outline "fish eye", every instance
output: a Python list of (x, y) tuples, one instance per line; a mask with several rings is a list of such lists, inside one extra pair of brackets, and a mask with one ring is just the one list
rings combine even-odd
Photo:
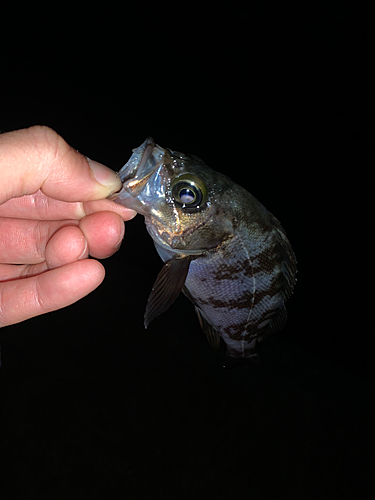
[(171, 188), (173, 198), (176, 204), (182, 206), (182, 208), (195, 208), (201, 206), (205, 201), (207, 194), (207, 190), (203, 181), (198, 177), (192, 174), (183, 174), (175, 178)]

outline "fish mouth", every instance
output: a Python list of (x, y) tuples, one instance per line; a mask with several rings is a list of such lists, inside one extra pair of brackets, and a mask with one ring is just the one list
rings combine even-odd
[(118, 173), (123, 183), (122, 189), (118, 192), (113, 194), (110, 199), (124, 206), (135, 210), (143, 215), (149, 215), (152, 201), (159, 197), (162, 186), (160, 171), (166, 151), (155, 143), (151, 137), (148, 137), (140, 147), (133, 149), (133, 153), (129, 160), (121, 169)]

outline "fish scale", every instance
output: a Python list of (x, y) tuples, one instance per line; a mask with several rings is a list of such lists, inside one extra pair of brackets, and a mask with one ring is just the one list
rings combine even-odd
[(254, 279), (250, 262), (245, 254), (239, 255), (237, 251), (235, 258), (229, 256), (233, 249), (239, 245), (236, 236), (226, 243), (225, 254), (228, 254), (228, 258), (223, 259), (221, 253), (216, 252), (209, 252), (202, 258), (195, 259), (191, 263), (185, 285), (193, 299), (194, 303), (208, 323), (220, 325), (221, 335), (227, 346), (234, 346), (236, 351), (244, 353), (244, 346), (239, 344), (244, 340), (244, 336), (247, 332), (246, 327), (251, 315), (254, 299), (253, 291), (255, 286)]

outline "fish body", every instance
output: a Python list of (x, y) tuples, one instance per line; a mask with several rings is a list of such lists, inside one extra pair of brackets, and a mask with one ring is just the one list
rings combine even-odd
[(286, 318), (285, 302), (291, 294), (295, 283), (296, 261), (292, 248), (278, 220), (251, 194), (225, 176), (211, 169), (199, 158), (162, 148), (148, 138), (139, 148), (135, 149), (130, 159), (119, 172), (124, 188), (115, 196), (115, 201), (144, 215), (147, 229), (164, 264), (151, 292), (146, 308), (145, 326), (167, 309), (182, 290), (194, 304), (201, 326), (213, 346), (218, 347), (221, 337), (225, 342), (228, 355), (235, 358), (257, 358), (257, 342), (285, 325)]

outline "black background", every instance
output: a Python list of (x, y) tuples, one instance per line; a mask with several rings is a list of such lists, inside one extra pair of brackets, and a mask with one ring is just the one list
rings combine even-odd
[(150, 134), (160, 145), (198, 156), (245, 187), (281, 220), (298, 258), (298, 283), (288, 306), (289, 318), (286, 329), (261, 344), (262, 367), (256, 371), (245, 367), (223, 370), (223, 348), (213, 354), (198, 326), (192, 306), (183, 296), (145, 331), (142, 316), (150, 289), (161, 265), (140, 216), (126, 224), (126, 236), (120, 252), (104, 262), (107, 278), (98, 290), (69, 308), (1, 330), (2, 367), (0, 371), (0, 494), (1, 500), (87, 498), (173, 499), (186, 498), (370, 498), (373, 465), (374, 379), (372, 200), (374, 109), (374, 31), (370, 5), (330, 1), (292, 4), (256, 2), (240, 7), (225, 4), (207, 12), (201, 7), (178, 4), (171, 10), (159, 4), (152, 7), (88, 6), (83, 16), (67, 4), (52, 12), (50, 7), (18, 6), (2, 15), (2, 55), (0, 71), (0, 130), (7, 131), (37, 124), (49, 125), (80, 151), (118, 171), (135, 148)]

